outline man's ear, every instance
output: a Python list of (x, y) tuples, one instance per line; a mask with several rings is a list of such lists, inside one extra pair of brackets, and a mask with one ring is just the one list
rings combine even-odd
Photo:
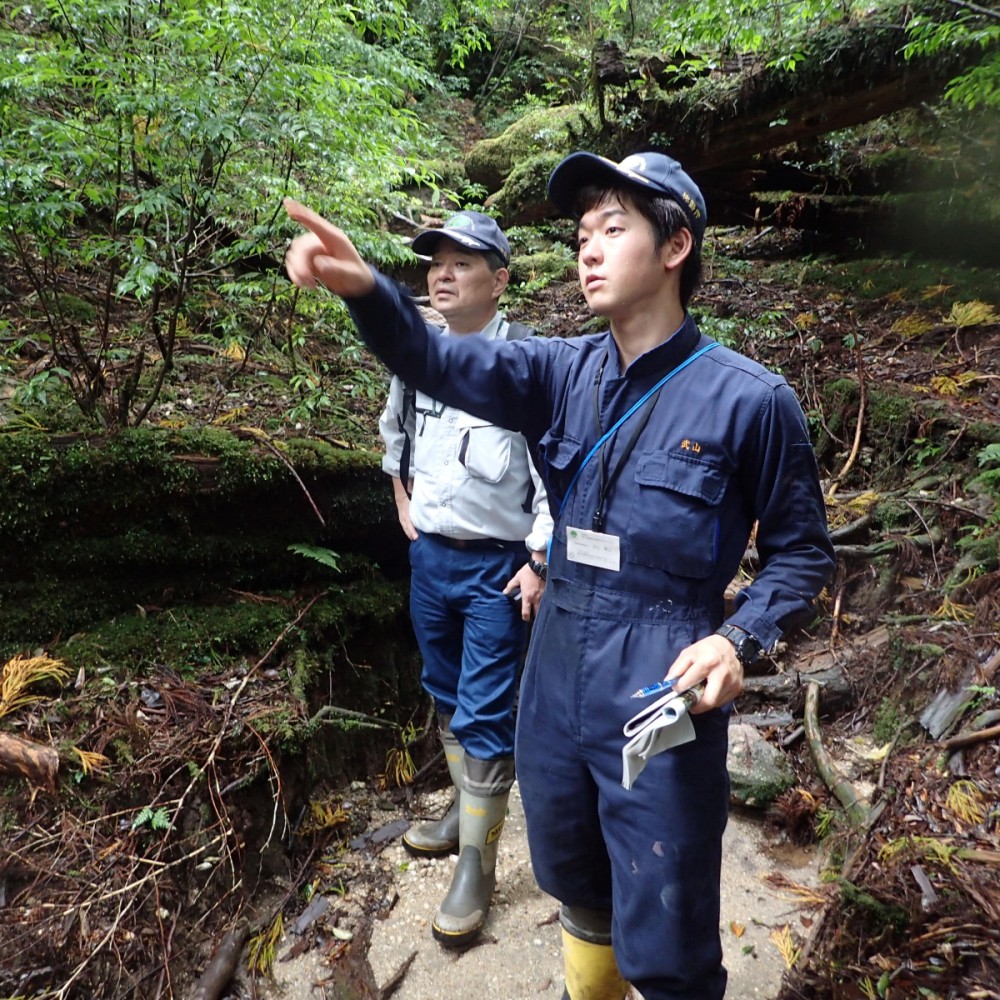
[(500, 267), (494, 274), (493, 293), (493, 298), (498, 300), (506, 289), (510, 276), (508, 269), (504, 267)]
[(681, 228), (669, 238), (661, 249), (661, 257), (665, 270), (670, 271), (680, 268), (694, 249), (694, 240), (691, 231), (686, 228)]

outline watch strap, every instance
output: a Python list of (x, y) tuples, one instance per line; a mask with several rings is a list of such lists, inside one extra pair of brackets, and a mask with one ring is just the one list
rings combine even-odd
[(533, 559), (529, 559), (529, 568), (543, 581), (547, 579), (547, 564), (536, 560), (532, 558)]

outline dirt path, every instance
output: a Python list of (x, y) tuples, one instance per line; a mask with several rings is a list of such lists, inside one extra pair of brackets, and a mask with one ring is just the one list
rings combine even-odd
[[(480, 945), (459, 953), (444, 950), (431, 938), (431, 919), (449, 884), (456, 858), (414, 862), (396, 840), (382, 851), (377, 862), (391, 874), (398, 899), (386, 918), (375, 922), (368, 956), (377, 984), (384, 985), (414, 951), (418, 953), (393, 998), (399, 1000), (557, 1000), (562, 996), (563, 978), (556, 902), (536, 887), (530, 867), (521, 801), (515, 784), (498, 859), (498, 893)], [(774, 847), (758, 821), (745, 815), (732, 816), (724, 841), (722, 935), (729, 978), (728, 998), (771, 1000), (776, 997), (785, 963), (770, 937), (772, 930), (788, 925), (801, 933), (795, 900), (768, 887), (762, 880), (768, 873), (779, 872), (795, 883), (816, 883), (817, 862), (814, 854)], [(276, 966), (277, 989), (273, 995), (288, 1000), (313, 1000), (323, 994), (312, 987), (328, 975), (315, 951)], [(446, 806), (449, 793), (440, 790), (424, 798), (424, 808), (433, 815)], [(387, 814), (379, 819), (389, 823), (393, 817)]]

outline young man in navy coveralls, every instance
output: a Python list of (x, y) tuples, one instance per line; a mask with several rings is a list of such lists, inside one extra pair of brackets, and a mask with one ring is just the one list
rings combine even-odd
[[(816, 466), (801, 408), (784, 379), (702, 335), (685, 309), (699, 276), (706, 212), (700, 190), (675, 160), (658, 153), (633, 154), (619, 164), (585, 152), (564, 159), (549, 180), (549, 196), (560, 211), (577, 219), (579, 280), (591, 310), (609, 320), (609, 332), (570, 339), (533, 338), (515, 343), (451, 342), (430, 332), (404, 290), (368, 267), (342, 232), (294, 201), (285, 203), (291, 217), (311, 230), (292, 242), (286, 260), (290, 278), (303, 286), (322, 284), (345, 298), (365, 342), (401, 377), (439, 399), (524, 434), (545, 480), (555, 520), (547, 582), (526, 665), (517, 720), (516, 762), (535, 874), (540, 887), (560, 901), (567, 991), (570, 1000), (623, 1000), (630, 981), (646, 1000), (719, 1000), (726, 990), (719, 925), (721, 846), (729, 795), (726, 758), (729, 706), (742, 687), (743, 668), (778, 639), (787, 624), (806, 611), (832, 572), (833, 558)], [(622, 727), (637, 709), (631, 693), (665, 676), (681, 691), (704, 685), (692, 713), (696, 739), (655, 755), (629, 791), (622, 788)], [(737, 571), (754, 522), (761, 569), (724, 622), (724, 590)]]

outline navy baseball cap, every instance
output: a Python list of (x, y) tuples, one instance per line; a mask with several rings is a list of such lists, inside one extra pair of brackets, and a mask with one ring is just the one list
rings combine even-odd
[(462, 211), (451, 216), (446, 220), (441, 228), (423, 230), (414, 238), (411, 245), (414, 253), (430, 257), (438, 240), (443, 237), (451, 240), (468, 249), (485, 252), (494, 251), (502, 258), (504, 266), (509, 264), (511, 252), (507, 238), (494, 219), (482, 213), (471, 211)]
[(575, 216), (575, 200), (580, 189), (588, 185), (625, 187), (656, 195), (664, 195), (677, 202), (683, 208), (696, 243), (701, 244), (707, 220), (707, 213), (704, 199), (698, 187), (677, 161), (664, 154), (652, 152), (635, 153), (616, 163), (608, 158), (585, 152), (570, 154), (553, 171), (548, 184), (548, 196), (560, 213), (571, 217)]

